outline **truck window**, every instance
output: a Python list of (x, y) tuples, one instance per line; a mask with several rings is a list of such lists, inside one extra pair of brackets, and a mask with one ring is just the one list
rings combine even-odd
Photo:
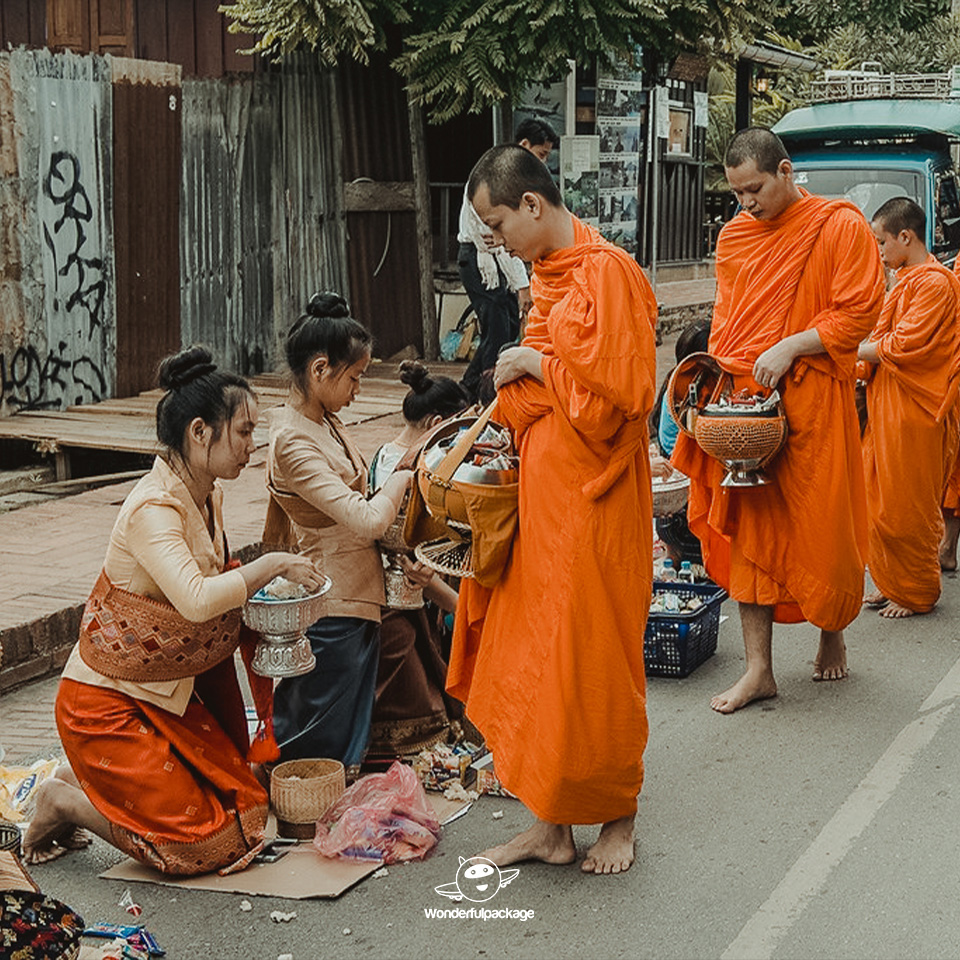
[(802, 161), (795, 161), (795, 182), (814, 194), (830, 198), (842, 198), (854, 203), (869, 220), (884, 202), (894, 197), (908, 196), (926, 210), (926, 202), (924, 181), (921, 175), (910, 171), (885, 168), (880, 170), (835, 168), (831, 169), (803, 169)]
[(960, 199), (957, 188), (956, 175), (952, 173), (941, 173), (936, 176), (935, 197), (936, 221), (934, 228), (934, 253), (956, 251), (960, 245)]

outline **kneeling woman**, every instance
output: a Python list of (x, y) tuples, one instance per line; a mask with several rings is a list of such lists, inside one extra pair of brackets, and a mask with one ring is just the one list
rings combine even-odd
[(368, 500), (367, 465), (336, 414), (354, 399), (371, 357), (371, 335), (350, 316), (345, 299), (334, 293), (316, 294), (288, 334), (285, 351), (294, 382), (289, 403), (272, 411), (267, 476), (271, 499), (264, 539), (267, 543), (295, 542), (302, 554), (313, 559), (333, 581), (326, 602), (326, 615), (306, 630), (318, 663), (310, 674), (281, 680), (274, 695), (274, 725), (282, 759), (321, 757), (340, 760), (354, 775), (367, 749), (376, 686), (381, 608), (385, 600), (383, 569), (376, 541), (395, 518), (413, 473), (397, 469)]
[(217, 480), (236, 478), (253, 453), (257, 403), (245, 380), (216, 370), (206, 349), (193, 348), (161, 364), (159, 384), (167, 390), (157, 408), (157, 435), (166, 452), (127, 497), (114, 527), (102, 571), (83, 615), (80, 639), (64, 669), (56, 704), (57, 725), (70, 767), (40, 787), (35, 815), (25, 840), (25, 853), (32, 863), (51, 858), (70, 846), (77, 827), (87, 828), (137, 860), (168, 874), (201, 874), (235, 863), (262, 840), (269, 800), (247, 761), (246, 721), (232, 656), (240, 641), (240, 606), (275, 576), (282, 575), (314, 590), (323, 579), (310, 560), (288, 553), (268, 554), (245, 566), (227, 570), (228, 556), (222, 524), (222, 491)]

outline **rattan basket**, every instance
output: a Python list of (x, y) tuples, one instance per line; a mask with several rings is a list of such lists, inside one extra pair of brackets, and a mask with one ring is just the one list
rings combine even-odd
[(788, 431), (786, 418), (780, 413), (773, 416), (709, 416), (702, 413), (696, 418), (694, 429), (695, 439), (703, 451), (714, 458), (725, 461), (758, 461), (761, 467), (770, 461), (782, 447), (786, 440)]
[(315, 833), (317, 821), (343, 793), (345, 788), (345, 772), (343, 764), (339, 761), (328, 759), (297, 759), (278, 764), (271, 772), (270, 781), (271, 802), (278, 821), (278, 832), (280, 836), (301, 839), (312, 839)]

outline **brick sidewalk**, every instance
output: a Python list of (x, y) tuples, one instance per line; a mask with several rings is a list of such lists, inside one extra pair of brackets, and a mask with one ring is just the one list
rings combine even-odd
[[(0, 638), (4, 651), (4, 666), (0, 674), (0, 692), (60, 669), (72, 644), (82, 608), (100, 570), (118, 507), (135, 484), (135, 480), (0, 514), (0, 541), (3, 545), (3, 562), (0, 571)], [(268, 499), (262, 474), (266, 450), (260, 449), (237, 480), (225, 483), (225, 525), (233, 552), (259, 542)], [(398, 412), (348, 427), (366, 456), (396, 434), (403, 424)], [(5, 697), (1, 735), (8, 725)]]

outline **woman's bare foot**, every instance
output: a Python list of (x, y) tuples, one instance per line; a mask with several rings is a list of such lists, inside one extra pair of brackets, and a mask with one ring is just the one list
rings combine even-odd
[(765, 672), (756, 673), (748, 671), (732, 687), (720, 694), (714, 696), (711, 700), (710, 705), (712, 709), (720, 713), (729, 714), (757, 700), (773, 698), (777, 695), (777, 686), (773, 675)]
[(81, 827), (85, 827), (110, 842), (112, 835), (110, 824), (93, 806), (80, 788), (55, 776), (41, 784), (37, 792), (35, 812), (24, 840), (24, 859), (27, 864), (39, 864), (55, 859), (67, 852), (89, 846), (91, 838)]
[(826, 631), (822, 630), (817, 654), (814, 663), (814, 671), (812, 679), (816, 681), (829, 681), (845, 679), (848, 675), (845, 645), (842, 631)]
[(605, 823), (601, 829), (597, 842), (588, 851), (586, 857), (581, 866), (583, 872), (597, 874), (617, 874), (627, 871), (635, 860), (634, 841), (634, 814)]
[(38, 864), (53, 860), (78, 847), (71, 846), (70, 842), (77, 829), (74, 824), (64, 821), (62, 814), (63, 801), (67, 792), (76, 789), (59, 779), (52, 778), (40, 785), (37, 792), (35, 813), (24, 839), (24, 859), (27, 864)]
[(539, 860), (547, 863), (560, 865), (572, 863), (576, 858), (576, 851), (570, 826), (537, 820), (532, 826), (506, 843), (489, 849), (480, 854), (500, 867), (527, 860)]
[(887, 598), (878, 590), (870, 594), (864, 596), (862, 603), (867, 606), (874, 607), (882, 606), (887, 603)]
[(918, 614), (918, 612), (896, 603), (890, 600), (883, 608), (879, 610), (879, 616), (884, 618), (897, 619), (913, 616)]

